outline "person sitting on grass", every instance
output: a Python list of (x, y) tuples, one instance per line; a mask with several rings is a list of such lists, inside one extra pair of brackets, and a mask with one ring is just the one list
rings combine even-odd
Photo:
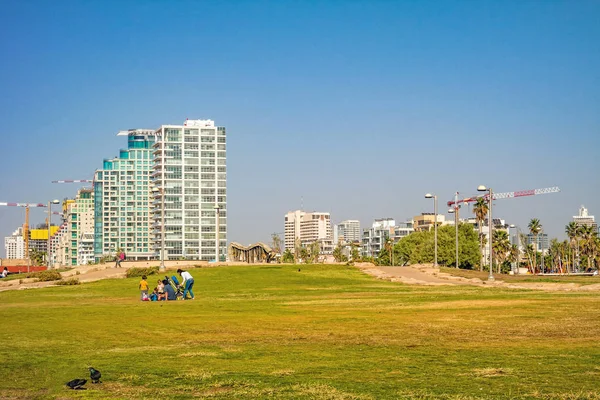
[(7, 267), (4, 267), (4, 268), (1, 274), (1, 278), (6, 278), (8, 275), (8, 271)]
[(187, 295), (188, 291), (192, 300), (195, 298), (192, 289), (194, 284), (194, 280), (190, 273), (181, 269), (176, 270), (180, 275), (183, 280), (184, 290), (183, 296), (183, 300), (186, 300)]
[(168, 299), (167, 298), (167, 296), (165, 292), (165, 286), (161, 280), (158, 280), (157, 288), (158, 300), (159, 301)]
[(170, 285), (167, 279), (165, 279), (164, 281), (163, 279), (164, 288), (166, 299), (167, 300), (176, 300), (176, 294), (174, 289), (171, 284)]
[(150, 295), (150, 301), (158, 301), (158, 289), (155, 287), (153, 291)]

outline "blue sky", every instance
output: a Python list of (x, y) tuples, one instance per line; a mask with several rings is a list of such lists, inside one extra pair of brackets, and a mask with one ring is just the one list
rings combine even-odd
[[(270, 233), (283, 231), (283, 214), (302, 205), (308, 210), (331, 211), (333, 221), (360, 219), (364, 228), (375, 218), (392, 217), (402, 221), (433, 207), (422, 195), (432, 191), (440, 196), (440, 211), (456, 190), (468, 197), (483, 183), (501, 192), (560, 185), (560, 194), (496, 201), (495, 215), (524, 228), (532, 217), (539, 218), (549, 235), (563, 237), (564, 226), (582, 203), (600, 218), (600, 187), (597, 175), (600, 144), (600, 3), (596, 1), (441, 1), (338, 1), (216, 2), (184, 1), (7, 1), (0, 3), (0, 105), (3, 171), (0, 181), (0, 201), (41, 202), (73, 196), (78, 186), (52, 185), (51, 180), (91, 178), (103, 159), (115, 156), (126, 143), (115, 135), (118, 130), (182, 123), (186, 119), (212, 119), (228, 129), (229, 240), (245, 243), (269, 240)], [(0, 238), (7, 235), (23, 222), (25, 210), (0, 206)], [(33, 210), (32, 225), (43, 221), (43, 210)]]

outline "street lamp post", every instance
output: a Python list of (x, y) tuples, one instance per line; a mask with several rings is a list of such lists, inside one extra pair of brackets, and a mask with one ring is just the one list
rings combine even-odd
[(519, 274), (519, 268), (520, 262), (519, 264), (520, 256), (520, 228), (517, 226), (511, 223), (510, 228), (516, 229), (516, 235), (517, 254), (517, 258), (515, 268), (515, 274)]
[(449, 209), (447, 213), (454, 213), (455, 221), (455, 258), (456, 262), (455, 265), (457, 269), (459, 266), (459, 211), (458, 196), (459, 192), (455, 192), (455, 203), (453, 208)]
[(51, 258), (51, 220), (52, 212), (51, 208), (52, 204), (60, 204), (59, 200), (48, 201), (48, 222), (47, 227), (48, 231), (47, 250), (46, 254), (47, 258), (47, 269), (51, 269), (52, 265)]
[(164, 262), (164, 258), (165, 236), (165, 200), (164, 191), (156, 186), (152, 186), (152, 192), (161, 195), (161, 239), (160, 260), (160, 264), (159, 271), (165, 271), (166, 269)]
[(490, 259), (489, 260), (489, 270), (488, 281), (494, 281), (493, 270), (493, 250), (492, 246), (493, 236), (493, 224), (492, 213), (493, 197), (493, 193), (492, 188), (487, 188), (483, 185), (479, 185), (477, 189), (479, 191), (487, 191), (489, 196), (488, 200), (489, 204), (488, 217), (488, 229), (489, 233), (488, 237), (489, 255)]
[(427, 193), (424, 198), (433, 198), (434, 200), (434, 267), (438, 267), (438, 247), (437, 226), (437, 195), (432, 195), (431, 193)]
[(220, 262), (220, 207), (218, 204), (214, 206), (216, 217), (216, 262)]

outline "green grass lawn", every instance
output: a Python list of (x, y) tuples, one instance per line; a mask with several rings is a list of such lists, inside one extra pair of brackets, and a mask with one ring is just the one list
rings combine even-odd
[[(139, 302), (138, 279), (107, 280), (74, 286), (0, 293), (0, 318), (3, 327), (0, 351), (0, 398), (45, 399), (181, 399), (200, 398), (223, 399), (473, 399), (600, 399), (600, 293), (572, 292), (555, 293), (460, 286), (429, 287), (411, 286), (373, 279), (352, 267), (315, 265), (299, 267), (286, 265), (206, 268), (190, 270), (196, 281), (196, 301)], [(103, 384), (88, 384), (88, 391), (69, 391), (63, 383), (75, 378), (89, 378), (86, 366), (92, 365), (103, 372)]]

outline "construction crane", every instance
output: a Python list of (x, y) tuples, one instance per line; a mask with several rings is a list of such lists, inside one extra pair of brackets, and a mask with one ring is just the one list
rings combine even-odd
[(0, 202), (0, 206), (6, 206), (25, 207), (25, 222), (23, 226), (24, 249), (25, 257), (29, 261), (29, 211), (31, 207), (39, 207), (44, 208), (48, 207), (44, 204), (38, 203), (18, 203), (4, 202)]
[(51, 182), (52, 183), (64, 184), (65, 183), (92, 183), (95, 181), (91, 180), (56, 180)]
[[(493, 200), (521, 197), (538, 195), (556, 193), (560, 192), (559, 187), (551, 187), (547, 188), (537, 189), (518, 191), (512, 192), (497, 193), (493, 193)], [(477, 201), (478, 198), (483, 198), (487, 200), (490, 194), (478, 195), (480, 196), (471, 197), (460, 200), (452, 200), (447, 202), (447, 206), (452, 206), (458, 203), (463, 203), (468, 204), (468, 203)]]

